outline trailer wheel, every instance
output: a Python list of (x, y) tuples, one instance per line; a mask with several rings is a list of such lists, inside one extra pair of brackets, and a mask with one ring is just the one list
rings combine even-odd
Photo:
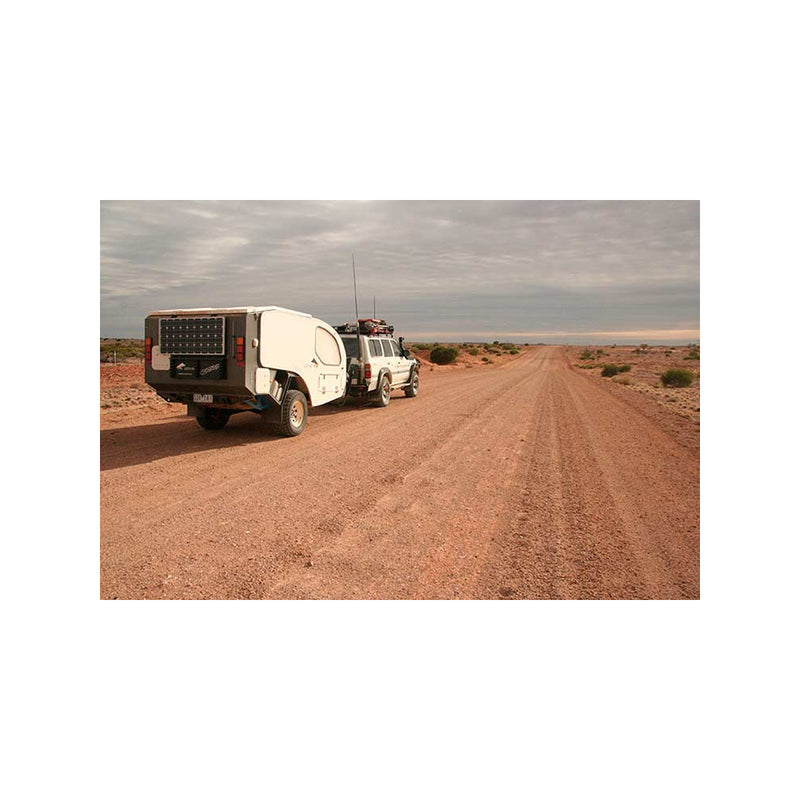
[(409, 385), (405, 387), (404, 392), (407, 397), (416, 397), (418, 393), (419, 385), (419, 377), (418, 372), (415, 371), (412, 375)]
[(230, 412), (223, 409), (211, 408), (204, 408), (198, 414), (196, 418), (198, 424), (206, 430), (218, 430), (224, 428), (231, 416)]
[(281, 415), (279, 429), (280, 433), (285, 436), (296, 436), (302, 433), (306, 426), (308, 414), (308, 407), (305, 395), (300, 390), (287, 390), (281, 406)]
[(381, 379), (376, 396), (377, 404), (381, 407), (387, 407), (391, 398), (391, 384), (388, 376), (384, 375)]

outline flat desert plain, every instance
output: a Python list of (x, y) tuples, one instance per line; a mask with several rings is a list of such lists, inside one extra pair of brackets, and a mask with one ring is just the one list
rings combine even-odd
[[(305, 433), (291, 440), (264, 434), (255, 415), (237, 414), (223, 431), (204, 431), (179, 407), (162, 402), (144, 383), (141, 364), (101, 364), (101, 500), (100, 593), (102, 598), (214, 598), (533, 599), (698, 598), (700, 593), (699, 516), (699, 363), (686, 348), (595, 348), (587, 359), (583, 347), (529, 346), (490, 361), (469, 357), (454, 365), (433, 367), (424, 357), (419, 397), (411, 399), (396, 391), (387, 409), (350, 404), (312, 409)], [(668, 365), (698, 372), (693, 387), (661, 388), (658, 376)], [(626, 380), (600, 377), (602, 363), (630, 364)]]

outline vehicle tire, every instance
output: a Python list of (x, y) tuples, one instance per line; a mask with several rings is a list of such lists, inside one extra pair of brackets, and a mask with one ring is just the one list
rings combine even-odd
[(391, 398), (391, 383), (388, 376), (384, 375), (381, 379), (375, 395), (377, 404), (381, 407), (387, 407)]
[(405, 387), (404, 392), (407, 397), (416, 397), (418, 393), (419, 385), (419, 376), (417, 371), (414, 371), (411, 378), (409, 385)]
[(223, 409), (213, 408), (204, 408), (198, 414), (196, 418), (198, 424), (206, 430), (218, 430), (224, 428), (231, 416), (230, 412)]
[(279, 429), (280, 434), (284, 436), (296, 436), (301, 434), (306, 427), (308, 414), (308, 407), (305, 395), (300, 390), (287, 390), (281, 406), (281, 411)]

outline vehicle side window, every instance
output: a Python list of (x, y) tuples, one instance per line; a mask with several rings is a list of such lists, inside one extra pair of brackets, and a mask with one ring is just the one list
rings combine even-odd
[(391, 348), (391, 344), (389, 340), (383, 339), (382, 342), (383, 349), (383, 353), (385, 357), (393, 357), (392, 349)]
[(337, 366), (341, 364), (341, 354), (338, 343), (332, 334), (320, 327), (316, 327), (315, 353), (323, 364)]
[(382, 357), (382, 350), (381, 345), (379, 340), (373, 339), (369, 339), (369, 349), (372, 356), (378, 357)]
[(395, 357), (400, 357), (401, 353), (398, 345), (396, 341), (392, 340), (391, 339), (391, 344), (393, 352)]

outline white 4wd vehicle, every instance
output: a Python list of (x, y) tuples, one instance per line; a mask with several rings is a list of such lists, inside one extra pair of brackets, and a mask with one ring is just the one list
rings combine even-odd
[(335, 327), (344, 344), (347, 356), (348, 382), (348, 394), (372, 400), (383, 407), (389, 405), (392, 390), (402, 388), (407, 397), (416, 397), (419, 389), (419, 371), (421, 364), (403, 345), (403, 339), (395, 340), (393, 327), (388, 325), (383, 320), (359, 319), (357, 327), (355, 322)]

